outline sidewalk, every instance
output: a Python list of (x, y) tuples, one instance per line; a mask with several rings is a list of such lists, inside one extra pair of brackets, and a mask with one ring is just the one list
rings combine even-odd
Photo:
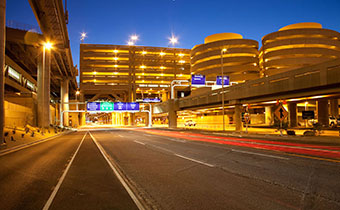
[(59, 131), (55, 132), (52, 128), (48, 131), (43, 134), (40, 131), (39, 133), (37, 128), (32, 128), (27, 134), (24, 129), (25, 128), (16, 128), (15, 130), (10, 128), (6, 128), (4, 129), (6, 145), (7, 146), (0, 148), (0, 154), (2, 153), (29, 145), (37, 143), (41, 141), (44, 141), (58, 136), (68, 134), (66, 133), (72, 132), (69, 130)]

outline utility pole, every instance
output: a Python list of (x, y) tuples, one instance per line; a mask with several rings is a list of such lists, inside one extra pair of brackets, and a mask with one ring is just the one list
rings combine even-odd
[(6, 0), (0, 0), (0, 70), (0, 120), (0, 147), (5, 146), (4, 135), (5, 118), (4, 101), (4, 86), (5, 80), (4, 76), (5, 64), (5, 33), (6, 27), (5, 20), (6, 4)]

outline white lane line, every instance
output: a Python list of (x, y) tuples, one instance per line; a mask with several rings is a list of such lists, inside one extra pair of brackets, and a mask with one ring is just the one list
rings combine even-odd
[(118, 136), (122, 138), (123, 136), (119, 134)]
[(108, 155), (103, 148), (97, 141), (91, 133), (90, 131), (89, 134), (99, 150), (108, 164), (111, 168), (114, 173), (119, 180), (130, 196), (138, 208), (138, 209), (143, 210), (145, 210), (144, 206), (141, 203), (137, 197), (131, 189), (125, 180), (120, 174), (113, 164), (111, 162), (108, 157)]
[(175, 153), (174, 155), (181, 158), (192, 161), (192, 162), (196, 162), (197, 163), (202, 164), (209, 167), (214, 167), (216, 166), (208, 163), (207, 163), (197, 160), (187, 157), (180, 155)]
[(286, 160), (289, 160), (289, 158), (278, 156), (264, 154), (260, 153), (256, 153), (247, 151), (232, 149), (231, 151), (240, 153), (249, 154), (261, 156), (274, 158)]
[(134, 142), (139, 144), (146, 145), (145, 143), (135, 140), (134, 141)]
[(154, 135), (147, 134), (143, 134), (145, 136), (147, 136), (152, 137), (150, 136), (154, 137)]
[(76, 151), (72, 157), (70, 162), (68, 164), (64, 172), (60, 178), (57, 184), (49, 198), (43, 208), (43, 210), (48, 210), (52, 203), (57, 193), (60, 188), (60, 187), (64, 180), (73, 162), (87, 134), (87, 132), (86, 132), (79, 145)]

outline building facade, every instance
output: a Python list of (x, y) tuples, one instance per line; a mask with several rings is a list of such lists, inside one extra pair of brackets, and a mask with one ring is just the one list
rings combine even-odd
[(324, 62), (334, 59), (340, 58), (340, 33), (332, 30), (322, 28), (321, 24), (317, 23), (299, 23), (282, 27), (279, 31), (268, 34), (262, 38), (262, 47), (260, 51), (260, 66), (264, 75), (271, 75), (302, 67)]
[(217, 76), (221, 76), (221, 67), (223, 64), (223, 69), (224, 75), (228, 75), (231, 82), (242, 82), (258, 78), (260, 76), (258, 56), (258, 42), (254, 40), (244, 39), (240, 34), (230, 33), (213, 34), (205, 38), (205, 43), (193, 47), (191, 53), (192, 74), (198, 74), (205, 75), (207, 80), (211, 81), (215, 81)]
[(80, 44), (80, 89), (86, 100), (95, 100), (103, 97), (110, 98), (115, 101), (137, 101), (144, 98), (159, 98), (164, 101), (169, 97), (170, 85), (171, 81), (176, 80), (186, 80), (190, 79), (190, 49), (138, 46), (116, 45), (85, 44)]

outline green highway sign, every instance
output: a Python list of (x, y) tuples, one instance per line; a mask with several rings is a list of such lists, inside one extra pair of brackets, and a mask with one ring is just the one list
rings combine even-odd
[(113, 111), (114, 109), (114, 103), (112, 102), (100, 102), (100, 111)]

